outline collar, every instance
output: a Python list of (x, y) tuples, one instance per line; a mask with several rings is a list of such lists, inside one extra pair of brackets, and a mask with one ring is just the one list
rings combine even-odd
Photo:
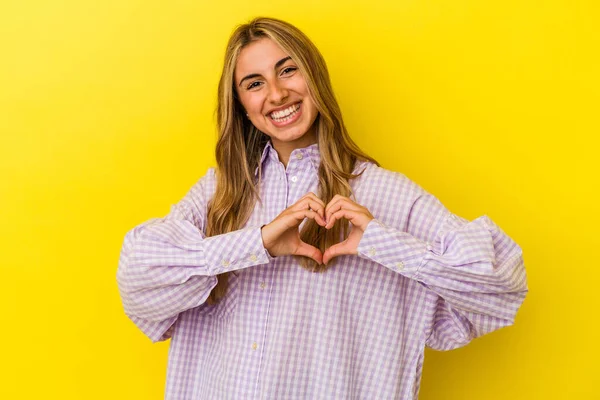
[[(306, 147), (294, 149), (290, 155), (290, 160), (294, 158), (300, 159), (304, 159), (308, 158), (313, 166), (315, 172), (318, 172), (321, 159), (319, 150), (318, 143), (315, 143)], [(259, 166), (263, 166), (264, 171), (264, 164), (267, 160), (275, 162), (280, 162), (277, 152), (272, 145), (271, 140), (268, 140), (263, 150), (259, 164)], [(258, 171), (259, 167), (257, 167), (254, 172), (256, 178), (258, 175)]]

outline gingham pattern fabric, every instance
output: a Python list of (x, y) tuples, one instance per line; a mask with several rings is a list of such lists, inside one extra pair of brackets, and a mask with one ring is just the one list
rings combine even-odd
[[(263, 246), (260, 228), (309, 191), (317, 192), (317, 173), (320, 160), (318, 144), (293, 150), (286, 169), (269, 142), (262, 153), (261, 199), (243, 230), (205, 238), (206, 207), (216, 188), (215, 171), (211, 168), (166, 217), (147, 221), (126, 234), (117, 271), (117, 281), (126, 315), (154, 342), (170, 339), (165, 398), (170, 400), (213, 399), (417, 399), (426, 345), (437, 350), (450, 350), (467, 344), (471, 339), (511, 324), (528, 291), (521, 248), (485, 215), (470, 222), (449, 212), (437, 199), (402, 174), (389, 171), (367, 162), (358, 162), (355, 171), (365, 170), (362, 176), (351, 182), (353, 200), (369, 209), (375, 219), (370, 222), (360, 242), (357, 255), (339, 256), (324, 274), (305, 271), (292, 256), (271, 257)], [(204, 304), (220, 272), (231, 271), (227, 296), (217, 305)]]

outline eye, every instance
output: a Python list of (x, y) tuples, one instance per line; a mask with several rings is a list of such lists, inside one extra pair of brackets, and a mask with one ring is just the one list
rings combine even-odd
[(287, 67), (282, 70), (282, 74), (289, 74), (297, 70), (297, 68), (295, 67)]
[(247, 86), (247, 90), (250, 90), (255, 88), (259, 86), (260, 84), (260, 82), (258, 81), (254, 81), (256, 82), (253, 82), (249, 85)]

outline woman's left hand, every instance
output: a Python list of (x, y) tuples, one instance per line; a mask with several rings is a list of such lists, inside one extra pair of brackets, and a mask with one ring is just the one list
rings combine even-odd
[(349, 220), (351, 224), (351, 230), (347, 239), (326, 249), (323, 255), (323, 263), (326, 264), (333, 258), (340, 255), (346, 255), (357, 254), (358, 245), (369, 222), (374, 218), (368, 209), (343, 196), (335, 195), (325, 208), (325, 217), (326, 223), (325, 228), (329, 229), (334, 226), (335, 221), (341, 218), (345, 218)]

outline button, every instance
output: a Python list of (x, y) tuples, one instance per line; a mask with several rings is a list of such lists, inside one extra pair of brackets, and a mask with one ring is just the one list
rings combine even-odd
[(397, 270), (401, 271), (404, 269), (404, 265), (403, 262), (397, 262), (395, 265), (395, 267)]
[(250, 256), (250, 260), (253, 261), (257, 261), (258, 258), (257, 257), (255, 254), (251, 254)]
[(291, 179), (292, 182), (296, 182), (297, 180), (297, 176), (292, 176)]
[(223, 260), (222, 263), (222, 264), (224, 267), (228, 267), (230, 264), (231, 263), (227, 260)]
[(260, 288), (264, 290), (266, 286), (266, 283), (265, 282), (261, 282), (260, 287)]
[(257, 349), (258, 345), (255, 341), (252, 345), (252, 349), (255, 350)]
[(376, 251), (374, 247), (371, 247), (368, 252), (370, 256), (374, 256), (376, 253)]
[(298, 152), (295, 157), (296, 157), (296, 159), (300, 160), (304, 157), (303, 156), (301, 152)]

